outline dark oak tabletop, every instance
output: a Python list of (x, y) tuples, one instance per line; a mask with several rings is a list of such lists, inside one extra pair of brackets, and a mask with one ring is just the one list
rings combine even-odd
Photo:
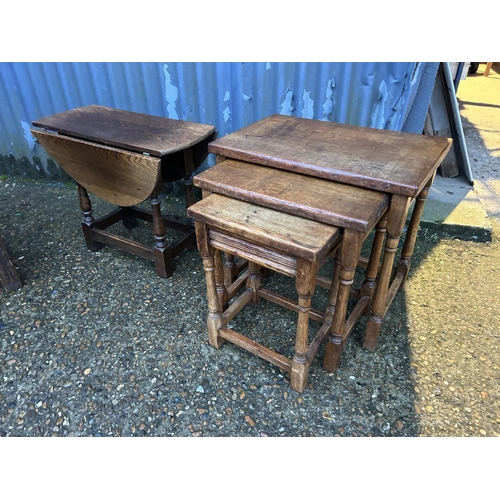
[(59, 113), (32, 121), (33, 126), (56, 132), (76, 138), (91, 141), (109, 146), (117, 147), (140, 153), (147, 153), (156, 157), (161, 157), (193, 146), (208, 138), (213, 139), (216, 133), (214, 126), (178, 120), (121, 110), (95, 105), (90, 105)]
[(439, 166), (451, 147), (452, 139), (369, 128), (281, 115), (273, 115), (210, 143), (208, 147), (209, 152), (225, 157), (283, 169), (389, 193), (413, 197), (417, 195)]

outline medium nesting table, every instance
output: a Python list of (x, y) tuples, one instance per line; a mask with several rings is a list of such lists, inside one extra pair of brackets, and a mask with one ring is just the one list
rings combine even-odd
[[(183, 223), (173, 217), (162, 216), (159, 195), (164, 182), (184, 179), (186, 187), (186, 208), (194, 203), (191, 176), (208, 155), (207, 145), (217, 137), (214, 126), (177, 120), (94, 105), (70, 110), (33, 121), (32, 133), (51, 156), (77, 183), (81, 210), (83, 215), (82, 228), (87, 246), (93, 252), (105, 245), (113, 246), (153, 261), (158, 275), (163, 278), (169, 277), (173, 271), (172, 259), (187, 247), (195, 244), (194, 228), (191, 222)], [(138, 218), (152, 223), (154, 245), (147, 246), (104, 230), (121, 220), (127, 228), (135, 227)], [(97, 220), (93, 217), (88, 191), (119, 208)], [(166, 227), (184, 234), (171, 245), (167, 242)], [(151, 212), (135, 206), (150, 198)]]
[[(281, 115), (273, 115), (210, 143), (208, 151), (217, 155), (217, 164), (231, 159), (320, 178), (333, 182), (357, 186), (389, 195), (390, 203), (386, 215), (385, 247), (365, 332), (364, 347), (371, 351), (375, 350), (381, 330), (382, 322), (397, 292), (403, 287), (409, 271), (418, 229), (425, 202), (437, 169), (447, 154), (452, 144), (451, 139), (361, 127)], [(399, 262), (394, 266), (395, 256), (412, 201), (415, 202), (405, 238)], [(384, 238), (378, 238), (372, 249), (372, 255), (381, 254)], [(343, 336), (343, 331), (333, 331), (329, 338), (330, 342), (337, 343), (337, 336)], [(327, 361), (325, 368), (334, 371), (337, 361), (332, 357), (331, 363)], [(367, 260), (359, 259), (360, 264), (367, 265)]]

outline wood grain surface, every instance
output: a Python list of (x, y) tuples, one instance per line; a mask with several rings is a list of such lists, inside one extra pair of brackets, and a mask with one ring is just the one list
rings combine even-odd
[(32, 129), (32, 133), (55, 161), (76, 181), (98, 197), (112, 204), (125, 207), (138, 204), (150, 197), (152, 193), (160, 188), (161, 184), (160, 166), (161, 160), (150, 156), (127, 152), (106, 146), (99, 145), (65, 136)]
[(199, 143), (206, 139), (213, 140), (216, 134), (215, 127), (211, 125), (202, 124), (116, 109), (102, 106), (91, 105), (74, 109), (42, 118), (32, 122), (33, 126), (78, 138), (141, 153), (146, 152), (153, 156), (159, 157), (179, 151)]
[(209, 152), (225, 157), (283, 169), (390, 193), (414, 197), (437, 169), (451, 147), (452, 139), (362, 127), (282, 115), (273, 115), (210, 143), (208, 147)]
[(227, 196), (331, 225), (365, 232), (376, 222), (388, 207), (389, 196), (377, 191), (373, 191), (296, 173), (235, 160), (227, 160), (195, 176), (193, 180), (194, 185), (204, 190)]
[(216, 194), (212, 194), (188, 208), (188, 215), (193, 218), (213, 228), (228, 232), (230, 235), (248, 239), (256, 244), (268, 247), (276, 251), (280, 251), (314, 261), (324, 258), (331, 250), (333, 246), (341, 237), (341, 230), (318, 222), (291, 215)]

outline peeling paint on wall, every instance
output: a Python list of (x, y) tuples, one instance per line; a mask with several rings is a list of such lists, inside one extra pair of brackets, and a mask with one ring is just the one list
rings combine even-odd
[(304, 105), (303, 103), (302, 117), (304, 118), (308, 118), (312, 119), (314, 116), (314, 103), (313, 99), (311, 99), (310, 95), (310, 91), (308, 91), (304, 90), (303, 95), (303, 99)]
[(223, 111), (224, 122), (227, 122), (229, 120), (231, 113), (229, 106), (226, 106), (224, 110)]
[(379, 92), (378, 99), (371, 117), (370, 127), (374, 128), (383, 129), (385, 124), (384, 111), (385, 105), (388, 95), (386, 80), (382, 80), (379, 87)]
[(168, 70), (168, 64), (163, 64), (163, 71), (165, 83), (165, 97), (168, 104), (167, 107), (168, 117), (174, 119), (179, 119), (176, 109), (176, 102), (178, 98), (179, 93), (177, 87), (172, 84), (171, 76)]
[(251, 100), (251, 96), (249, 96), (245, 94), (243, 94), (243, 99), (247, 101)]
[(30, 130), (30, 124), (26, 122), (21, 120), (21, 125), (23, 129), (25, 139), (28, 144), (29, 148), (34, 151), (35, 143), (35, 139)]
[(230, 97), (230, 91), (226, 91), (225, 94), (223, 101), (224, 99), (224, 103), (225, 102), (229, 101)]
[(333, 77), (328, 81), (325, 95), (326, 99), (323, 105), (324, 114), (323, 121), (332, 121), (331, 118), (333, 114), (334, 110), (334, 101), (333, 96), (334, 98), (335, 78)]
[(266, 70), (270, 70), (271, 69), (271, 65), (268, 61), (266, 64)]
[(293, 93), (289, 88), (285, 96), (285, 100), (281, 103), (281, 115), (286, 115), (290, 116), (292, 112), (295, 108), (292, 103), (293, 103)]

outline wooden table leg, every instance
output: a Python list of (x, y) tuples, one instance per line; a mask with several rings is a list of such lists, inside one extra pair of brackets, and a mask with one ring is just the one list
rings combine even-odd
[(411, 266), (411, 259), (414, 249), (420, 223), (427, 197), (434, 179), (434, 175), (432, 177), (421, 191), (416, 198), (412, 214), (405, 237), (400, 259), (397, 269), (397, 274), (402, 274), (404, 277), (399, 290), (403, 288)]
[(345, 229), (340, 252), (340, 266), (338, 282), (338, 289), (332, 322), (331, 329), (326, 347), (323, 368), (328, 371), (333, 372), (338, 368), (340, 361), (344, 343), (346, 339), (345, 330), (346, 315), (350, 291), (361, 250), (360, 232)]
[(388, 294), (395, 256), (397, 250), (398, 244), (405, 222), (408, 206), (408, 198), (400, 195), (392, 195), (391, 202), (387, 215), (387, 233), (383, 259), (378, 281), (374, 296), (371, 310), (367, 322), (363, 347), (373, 352), (377, 344), (381, 328), (382, 321), (385, 314)]
[[(290, 385), (292, 389), (302, 393), (307, 383), (310, 361), (307, 356), (308, 344), (309, 320), (309, 313), (311, 309), (312, 296), (316, 286), (317, 262), (312, 262), (302, 259), (298, 259), (297, 263), (295, 281), (298, 298), (298, 315), (295, 346), (295, 352), (292, 361), (290, 373)], [(250, 266), (250, 273), (252, 271)]]
[(217, 294), (215, 270), (215, 261), (214, 259), (215, 249), (209, 245), (208, 229), (205, 224), (198, 221), (194, 221), (195, 227), (197, 246), (203, 261), (204, 272), (205, 270), (207, 292), (208, 312), (207, 324), (209, 339), (209, 343), (216, 348), (220, 348), (224, 340), (219, 334), (219, 330), (222, 324), (221, 306)]
[(79, 194), (79, 200), (83, 218), (82, 221), (82, 229), (87, 247), (92, 251), (96, 251), (102, 248), (105, 245), (101, 243), (94, 240), (92, 233), (92, 227), (95, 220), (92, 214), (92, 208), (90, 199), (87, 191), (84, 187), (77, 183)]
[(226, 287), (229, 287), (233, 283), (236, 278), (238, 274), (238, 269), (235, 261), (234, 256), (226, 252), (225, 255), (224, 269), (225, 283)]
[(387, 218), (385, 215), (377, 224), (368, 263), (365, 274), (365, 278), (361, 287), (360, 296), (367, 296), (371, 299), (363, 314), (365, 315), (369, 314), (370, 307), (376, 285), (376, 279), (378, 274), (380, 259), (382, 253), (383, 245), (386, 233), (387, 223)]
[(157, 194), (155, 194), (150, 199), (150, 203), (152, 211), (152, 222), (155, 245), (153, 251), (155, 266), (158, 277), (167, 278), (173, 274), (172, 252), (167, 240), (165, 226), (161, 213), (161, 202)]
[(228, 291), (224, 281), (224, 268), (222, 258), (222, 252), (216, 248), (214, 256), (216, 288), (218, 298), (222, 312), (226, 310), (228, 303)]
[(185, 175), (184, 182), (186, 189), (186, 209), (190, 206), (194, 204), (195, 200), (194, 199), (193, 187), (192, 176), (194, 169), (193, 152), (191, 147), (185, 149), (183, 153), (184, 157)]

